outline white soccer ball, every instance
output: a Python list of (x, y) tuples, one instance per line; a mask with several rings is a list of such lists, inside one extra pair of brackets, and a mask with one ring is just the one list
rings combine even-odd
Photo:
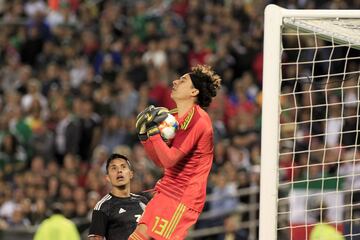
[(174, 138), (179, 125), (178, 122), (174, 116), (170, 114), (168, 114), (168, 115), (164, 121), (160, 123), (158, 127), (161, 135), (164, 140), (170, 140)]

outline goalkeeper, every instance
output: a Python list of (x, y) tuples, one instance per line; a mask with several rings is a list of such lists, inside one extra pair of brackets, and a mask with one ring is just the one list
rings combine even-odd
[(148, 239), (166, 239), (177, 240), (184, 239), (189, 228), (196, 222), (205, 204), (207, 179), (212, 165), (213, 157), (213, 132), (211, 120), (204, 108), (208, 107), (220, 86), (221, 79), (209, 66), (199, 65), (190, 72), (173, 81), (171, 96), (177, 106), (177, 110), (174, 114), (179, 123), (179, 128), (176, 133), (175, 137), (169, 145), (161, 138), (157, 124), (163, 121), (168, 113), (167, 109), (150, 106), (138, 115), (136, 125), (140, 139), (149, 157), (160, 167), (164, 168), (164, 177), (155, 185), (155, 195), (148, 204), (143, 215), (140, 220), (136, 229), (129, 239), (133, 240)]

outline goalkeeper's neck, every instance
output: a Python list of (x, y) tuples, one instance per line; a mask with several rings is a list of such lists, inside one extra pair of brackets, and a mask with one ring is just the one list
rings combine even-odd
[(180, 118), (186, 114), (195, 104), (196, 103), (192, 100), (194, 99), (190, 99), (188, 100), (178, 101), (176, 102), (178, 114), (179, 119)]

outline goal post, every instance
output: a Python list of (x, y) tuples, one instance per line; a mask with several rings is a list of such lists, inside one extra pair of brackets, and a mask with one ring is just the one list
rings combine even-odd
[(289, 239), (309, 239), (312, 228), (318, 223), (329, 223), (345, 236), (360, 236), (360, 232), (355, 232), (355, 226), (360, 219), (360, 199), (355, 198), (360, 190), (360, 156), (358, 147), (360, 143), (359, 124), (360, 96), (359, 86), (360, 80), (360, 10), (288, 10), (272, 4), (265, 8), (264, 37), (264, 51), (262, 117), (261, 168), (259, 240)]

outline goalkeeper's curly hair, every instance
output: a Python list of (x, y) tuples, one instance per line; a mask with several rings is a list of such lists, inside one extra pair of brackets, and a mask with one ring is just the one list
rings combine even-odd
[(212, 98), (216, 96), (217, 92), (221, 85), (221, 80), (220, 76), (215, 73), (210, 66), (204, 65), (196, 65), (198, 66), (192, 68), (191, 71), (192, 70), (189, 74), (193, 84), (195, 88), (199, 90), (199, 94), (197, 96), (197, 104), (202, 107), (207, 107), (211, 104)]

